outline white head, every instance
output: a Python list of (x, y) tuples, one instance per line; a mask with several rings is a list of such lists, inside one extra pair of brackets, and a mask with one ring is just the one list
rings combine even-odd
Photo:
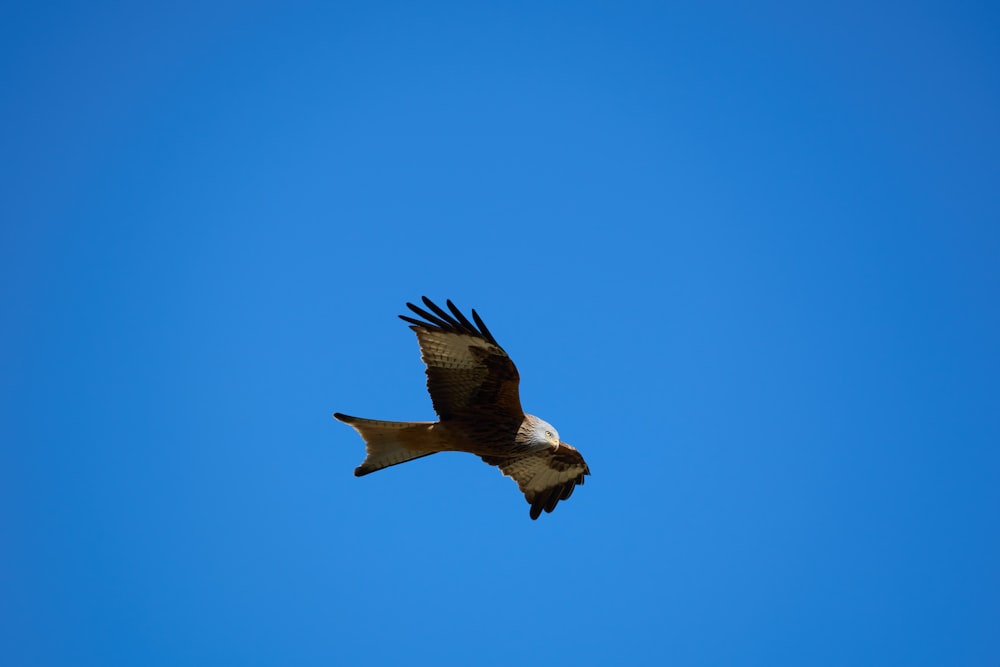
[(528, 444), (537, 447), (543, 447), (547, 446), (556, 447), (559, 445), (560, 441), (559, 435), (556, 429), (549, 423), (535, 416), (526, 414), (519, 433)]

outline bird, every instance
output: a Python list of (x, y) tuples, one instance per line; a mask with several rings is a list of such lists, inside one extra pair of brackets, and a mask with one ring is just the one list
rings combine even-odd
[(407, 422), (367, 419), (336, 412), (334, 418), (353, 427), (366, 443), (366, 458), (353, 472), (359, 477), (396, 465), (444, 451), (466, 452), (477, 456), (515, 481), (530, 506), (529, 517), (536, 521), (543, 511), (551, 513), (560, 501), (568, 499), (590, 473), (589, 467), (578, 450), (561, 440), (557, 430), (549, 423), (522, 410), (519, 393), (519, 374), (515, 365), (473, 308), (471, 321), (448, 299), (446, 311), (424, 295), (422, 301), (426, 309), (408, 302), (406, 307), (418, 317), (398, 315), (415, 332), (426, 369), (427, 387), (438, 421)]

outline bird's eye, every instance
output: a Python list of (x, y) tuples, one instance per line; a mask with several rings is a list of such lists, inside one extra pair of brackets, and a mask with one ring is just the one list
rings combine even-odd
[(545, 431), (545, 436), (551, 438), (553, 435), (551, 431)]

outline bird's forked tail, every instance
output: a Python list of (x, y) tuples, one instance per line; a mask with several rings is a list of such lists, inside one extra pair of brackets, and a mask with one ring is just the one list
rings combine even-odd
[(359, 477), (384, 468), (442, 451), (441, 447), (435, 445), (437, 439), (432, 432), (433, 422), (399, 422), (375, 420), (349, 416), (341, 413), (333, 413), (335, 418), (353, 427), (365, 441), (367, 454), (365, 461), (353, 473)]

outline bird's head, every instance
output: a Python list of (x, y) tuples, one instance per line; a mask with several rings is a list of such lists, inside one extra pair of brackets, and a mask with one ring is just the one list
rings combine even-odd
[(525, 419), (521, 428), (521, 434), (527, 443), (534, 447), (558, 447), (560, 440), (558, 432), (551, 424), (539, 418), (532, 415), (525, 415)]

